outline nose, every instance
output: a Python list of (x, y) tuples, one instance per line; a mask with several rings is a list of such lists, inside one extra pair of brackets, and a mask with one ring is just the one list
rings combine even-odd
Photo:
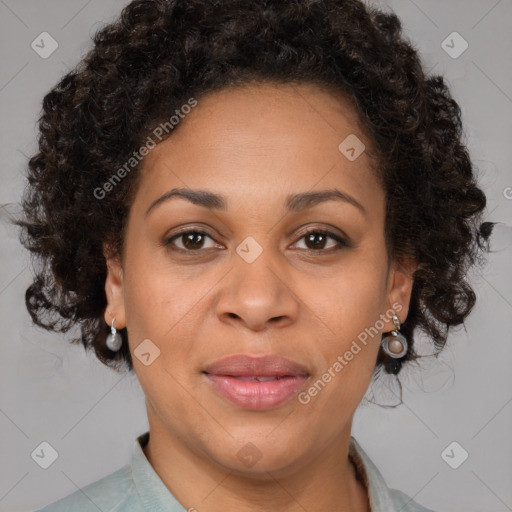
[(263, 331), (272, 326), (282, 328), (295, 322), (299, 312), (299, 302), (293, 291), (293, 284), (287, 277), (286, 271), (280, 268), (268, 258), (263, 257), (264, 252), (255, 262), (248, 263), (239, 258), (234, 264), (233, 270), (227, 275), (219, 294), (216, 306), (218, 318), (223, 322), (235, 324), (254, 331)]

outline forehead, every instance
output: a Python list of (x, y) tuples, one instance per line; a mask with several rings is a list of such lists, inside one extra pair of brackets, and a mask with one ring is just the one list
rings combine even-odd
[[(158, 193), (163, 193), (174, 186), (213, 189), (229, 196), (236, 196), (238, 190), (250, 189), (253, 199), (261, 194), (261, 199), (267, 198), (270, 192), (289, 191), (299, 188), (303, 191), (313, 189), (318, 183), (321, 189), (331, 186), (344, 186), (355, 194), (368, 193), (368, 189), (380, 190), (370, 168), (372, 162), (368, 154), (372, 144), (365, 132), (357, 110), (344, 93), (337, 94), (315, 85), (297, 84), (260, 84), (226, 88), (206, 95), (197, 100), (197, 104), (181, 121), (175, 132), (149, 152), (145, 158), (140, 186), (140, 194), (148, 199)], [(367, 148), (353, 162), (340, 150), (340, 146), (348, 137)]]

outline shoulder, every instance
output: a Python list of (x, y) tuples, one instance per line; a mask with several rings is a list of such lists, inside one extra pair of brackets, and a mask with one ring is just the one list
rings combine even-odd
[(397, 489), (390, 488), (389, 491), (391, 497), (394, 505), (400, 506), (400, 512), (436, 512), (431, 509), (425, 507), (416, 502), (405, 493)]
[(102, 478), (87, 485), (67, 496), (35, 512), (98, 512), (98, 510), (107, 511), (114, 510), (117, 512), (134, 512), (143, 511), (142, 505), (136, 492), (133, 481), (130, 466), (126, 465), (118, 470)]

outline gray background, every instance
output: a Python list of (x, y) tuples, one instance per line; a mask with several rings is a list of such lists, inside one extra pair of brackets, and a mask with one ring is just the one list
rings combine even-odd
[[(382, 472), (389, 486), (403, 490), (417, 501), (440, 512), (494, 512), (512, 510), (512, 320), (512, 284), (510, 263), (512, 254), (512, 192), (511, 141), (512, 130), (511, 1), (395, 0), (375, 3), (384, 9), (391, 8), (402, 18), (406, 35), (413, 40), (430, 72), (444, 74), (462, 110), (469, 150), (479, 169), (481, 183), (488, 197), (487, 220), (500, 222), (492, 241), (494, 250), (486, 267), (471, 277), (479, 300), (465, 327), (450, 335), (447, 347), (438, 359), (428, 358), (421, 369), (412, 368), (399, 375), (404, 383), (404, 404), (392, 410), (364, 402), (357, 411), (352, 432)], [(0, 398), (0, 511), (30, 511), (54, 501), (115, 470), (128, 462), (135, 437), (147, 429), (143, 394), (135, 377), (113, 373), (77, 346), (66, 343), (73, 333), (57, 335), (34, 328), (24, 305), (24, 291), (31, 282), (30, 259), (17, 240), (16, 231), (6, 223), (9, 215), (20, 210), (17, 206), (25, 181), (26, 157), (35, 151), (35, 125), (43, 96), (88, 48), (91, 35), (104, 23), (112, 20), (126, 3), (114, 0), (62, 0), (30, 1), (0, 0), (1, 67), (0, 84), (1, 127), (0, 264), (1, 393)], [(41, 32), (48, 31), (60, 46), (48, 59), (42, 59), (30, 46)], [(58, 451), (58, 459), (46, 470), (35, 463), (30, 454), (45, 440)], [(448, 55), (440, 44), (455, 30), (470, 44), (467, 50), (456, 59)], [(440, 455), (454, 440), (470, 454), (466, 461), (455, 470)], [(393, 402), (395, 390), (386, 380), (373, 390), (377, 402)], [(454, 458), (460, 457), (460, 448), (455, 449)]]

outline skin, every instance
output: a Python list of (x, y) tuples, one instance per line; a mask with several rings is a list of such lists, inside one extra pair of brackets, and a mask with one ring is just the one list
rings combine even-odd
[[(105, 286), (108, 302), (104, 320), (110, 325), (114, 316), (116, 328), (127, 327), (134, 368), (146, 397), (150, 439), (144, 453), (161, 479), (183, 505), (203, 512), (272, 510), (276, 511), (321, 510), (369, 511), (368, 494), (347, 456), (353, 416), (370, 383), (383, 333), (395, 329), (389, 315), (382, 328), (308, 404), (301, 404), (295, 397), (271, 411), (242, 410), (218, 395), (201, 372), (207, 364), (229, 355), (245, 353), (253, 355), (277, 354), (306, 365), (311, 375), (302, 390), (306, 390), (351, 347), (352, 340), (398, 303), (400, 323), (406, 320), (412, 284), (413, 262), (388, 262), (384, 236), (385, 194), (370, 168), (371, 161), (366, 151), (351, 162), (337, 148), (349, 134), (355, 134), (369, 148), (371, 143), (361, 127), (357, 112), (346, 98), (313, 85), (254, 85), (225, 89), (204, 96), (169, 137), (146, 155), (139, 187), (129, 214), (123, 256), (118, 260), (104, 247), (108, 270)], [(284, 206), (287, 195), (336, 188), (360, 201), (367, 213), (346, 202), (329, 200), (299, 212), (286, 212)], [(150, 204), (172, 188), (206, 189), (226, 197), (227, 209), (214, 211), (179, 197), (163, 202), (144, 215)], [(180, 252), (162, 244), (181, 227), (204, 230), (209, 236), (189, 242), (183, 237), (174, 240), (177, 249), (198, 248), (195, 252)], [(235, 252), (238, 245), (250, 235), (264, 250), (254, 262), (248, 263)], [(308, 243), (304, 230), (325, 229), (349, 238), (350, 247), (340, 246), (333, 238)], [(147, 338), (159, 348), (161, 355), (146, 367), (133, 352)], [(249, 442), (256, 446), (262, 458), (249, 468), (236, 455)]]

